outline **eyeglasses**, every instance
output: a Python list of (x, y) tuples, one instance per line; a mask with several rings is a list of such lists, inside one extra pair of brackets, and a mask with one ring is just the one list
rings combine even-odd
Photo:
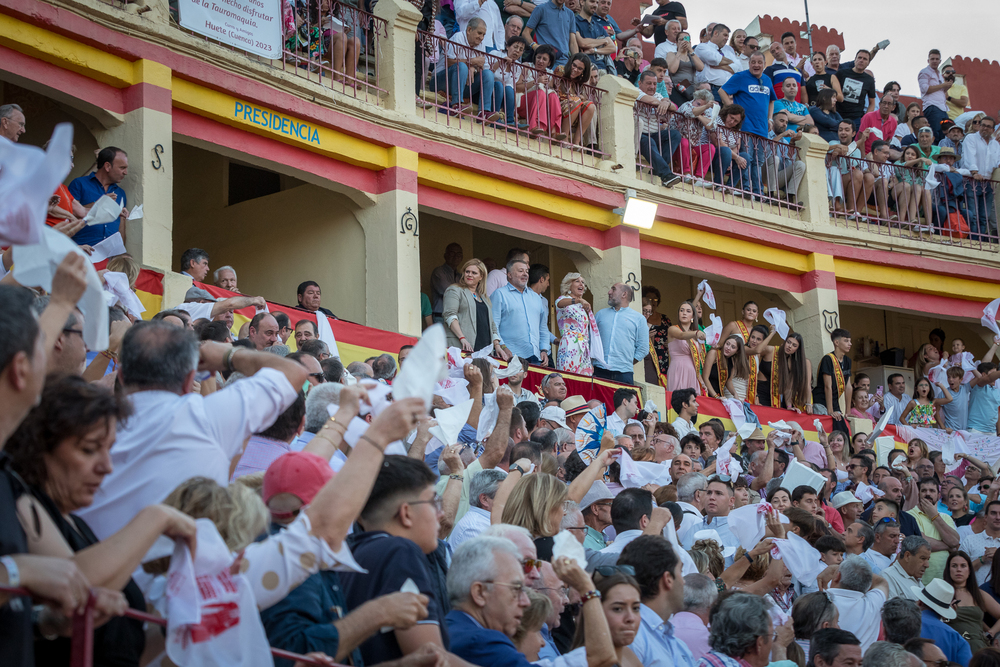
[(586, 531), (587, 527), (588, 526), (580, 526), (576, 527), (568, 527), (564, 528), (567, 530), (576, 531)]
[(432, 499), (427, 500), (423, 500), (405, 501), (406, 503), (411, 505), (424, 504), (433, 504), (436, 510), (440, 511), (442, 507), (441, 506), (441, 498), (436, 492)]
[(570, 590), (569, 586), (563, 586), (558, 588), (550, 587), (541, 587), (534, 589), (537, 591), (556, 591), (568, 597)]
[(490, 581), (484, 581), (479, 583), (494, 585), (499, 585), (510, 588), (514, 592), (517, 597), (527, 596), (527, 588), (523, 582), (513, 583)]
[(309, 373), (307, 377), (313, 378), (318, 382), (316, 383), (321, 383), (325, 382), (325, 374), (321, 372), (317, 373)]
[(635, 576), (635, 568), (630, 565), (616, 565), (614, 566), (600, 566), (595, 568), (595, 572), (605, 577), (612, 576), (619, 573), (630, 576)]
[(521, 561), (523, 569), (523, 573), (527, 574), (533, 569), (539, 569), (542, 567), (543, 561), (538, 559), (525, 559)]

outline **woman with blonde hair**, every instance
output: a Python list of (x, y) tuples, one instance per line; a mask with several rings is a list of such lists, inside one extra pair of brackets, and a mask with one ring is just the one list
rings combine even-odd
[(460, 267), (458, 281), (445, 290), (442, 315), (446, 326), (446, 338), (448, 347), (458, 347), (464, 352), (476, 352), (492, 345), (496, 356), (506, 358), (500, 345), (500, 339), (493, 316), (492, 304), (485, 290), (487, 272), (484, 263), (477, 259), (470, 259)]
[(507, 498), (502, 514), (502, 523), (521, 526), (529, 530), (534, 538), (552, 537), (558, 532), (563, 515), (563, 504), (568, 496), (567, 485), (552, 475), (537, 473), (523, 477), (517, 481)]
[(561, 335), (556, 362), (556, 369), (582, 375), (593, 376), (593, 368), (590, 350), (599, 349), (603, 351), (600, 340), (600, 336), (591, 306), (583, 297), (587, 289), (585, 280), (580, 273), (570, 272), (564, 277), (560, 285), (560, 296), (556, 301), (556, 316)]

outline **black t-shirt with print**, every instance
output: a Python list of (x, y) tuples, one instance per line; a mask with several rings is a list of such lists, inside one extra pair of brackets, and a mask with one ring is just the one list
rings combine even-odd
[(876, 98), (876, 87), (874, 77), (864, 72), (859, 74), (852, 69), (841, 69), (837, 73), (845, 101), (837, 103), (837, 111), (846, 119), (859, 119), (867, 112), (868, 100)]

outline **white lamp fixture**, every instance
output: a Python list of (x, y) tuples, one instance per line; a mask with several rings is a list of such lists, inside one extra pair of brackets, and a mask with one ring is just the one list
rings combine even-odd
[(657, 204), (639, 199), (634, 189), (627, 189), (625, 193), (626, 204), (624, 208), (613, 209), (615, 213), (621, 215), (623, 220), (623, 224), (634, 227), (645, 229), (650, 229), (653, 225), (655, 219), (657, 208)]

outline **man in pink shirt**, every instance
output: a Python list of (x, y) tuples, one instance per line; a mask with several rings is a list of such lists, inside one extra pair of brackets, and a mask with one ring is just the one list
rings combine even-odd
[(674, 614), (670, 619), (674, 627), (675, 636), (682, 638), (696, 662), (712, 650), (709, 644), (709, 631), (708, 627), (709, 612), (718, 595), (718, 590), (714, 580), (704, 574), (689, 574), (684, 577), (684, 610)]
[(859, 128), (854, 141), (861, 142), (866, 129), (871, 128), (878, 129), (882, 134), (881, 138), (873, 132), (869, 132), (864, 140), (864, 148), (862, 152), (865, 156), (871, 152), (872, 144), (879, 139), (886, 141), (891, 140), (895, 133), (898, 124), (898, 120), (893, 113), (895, 102), (890, 95), (884, 95), (880, 101), (877, 109), (864, 115), (860, 122)]

